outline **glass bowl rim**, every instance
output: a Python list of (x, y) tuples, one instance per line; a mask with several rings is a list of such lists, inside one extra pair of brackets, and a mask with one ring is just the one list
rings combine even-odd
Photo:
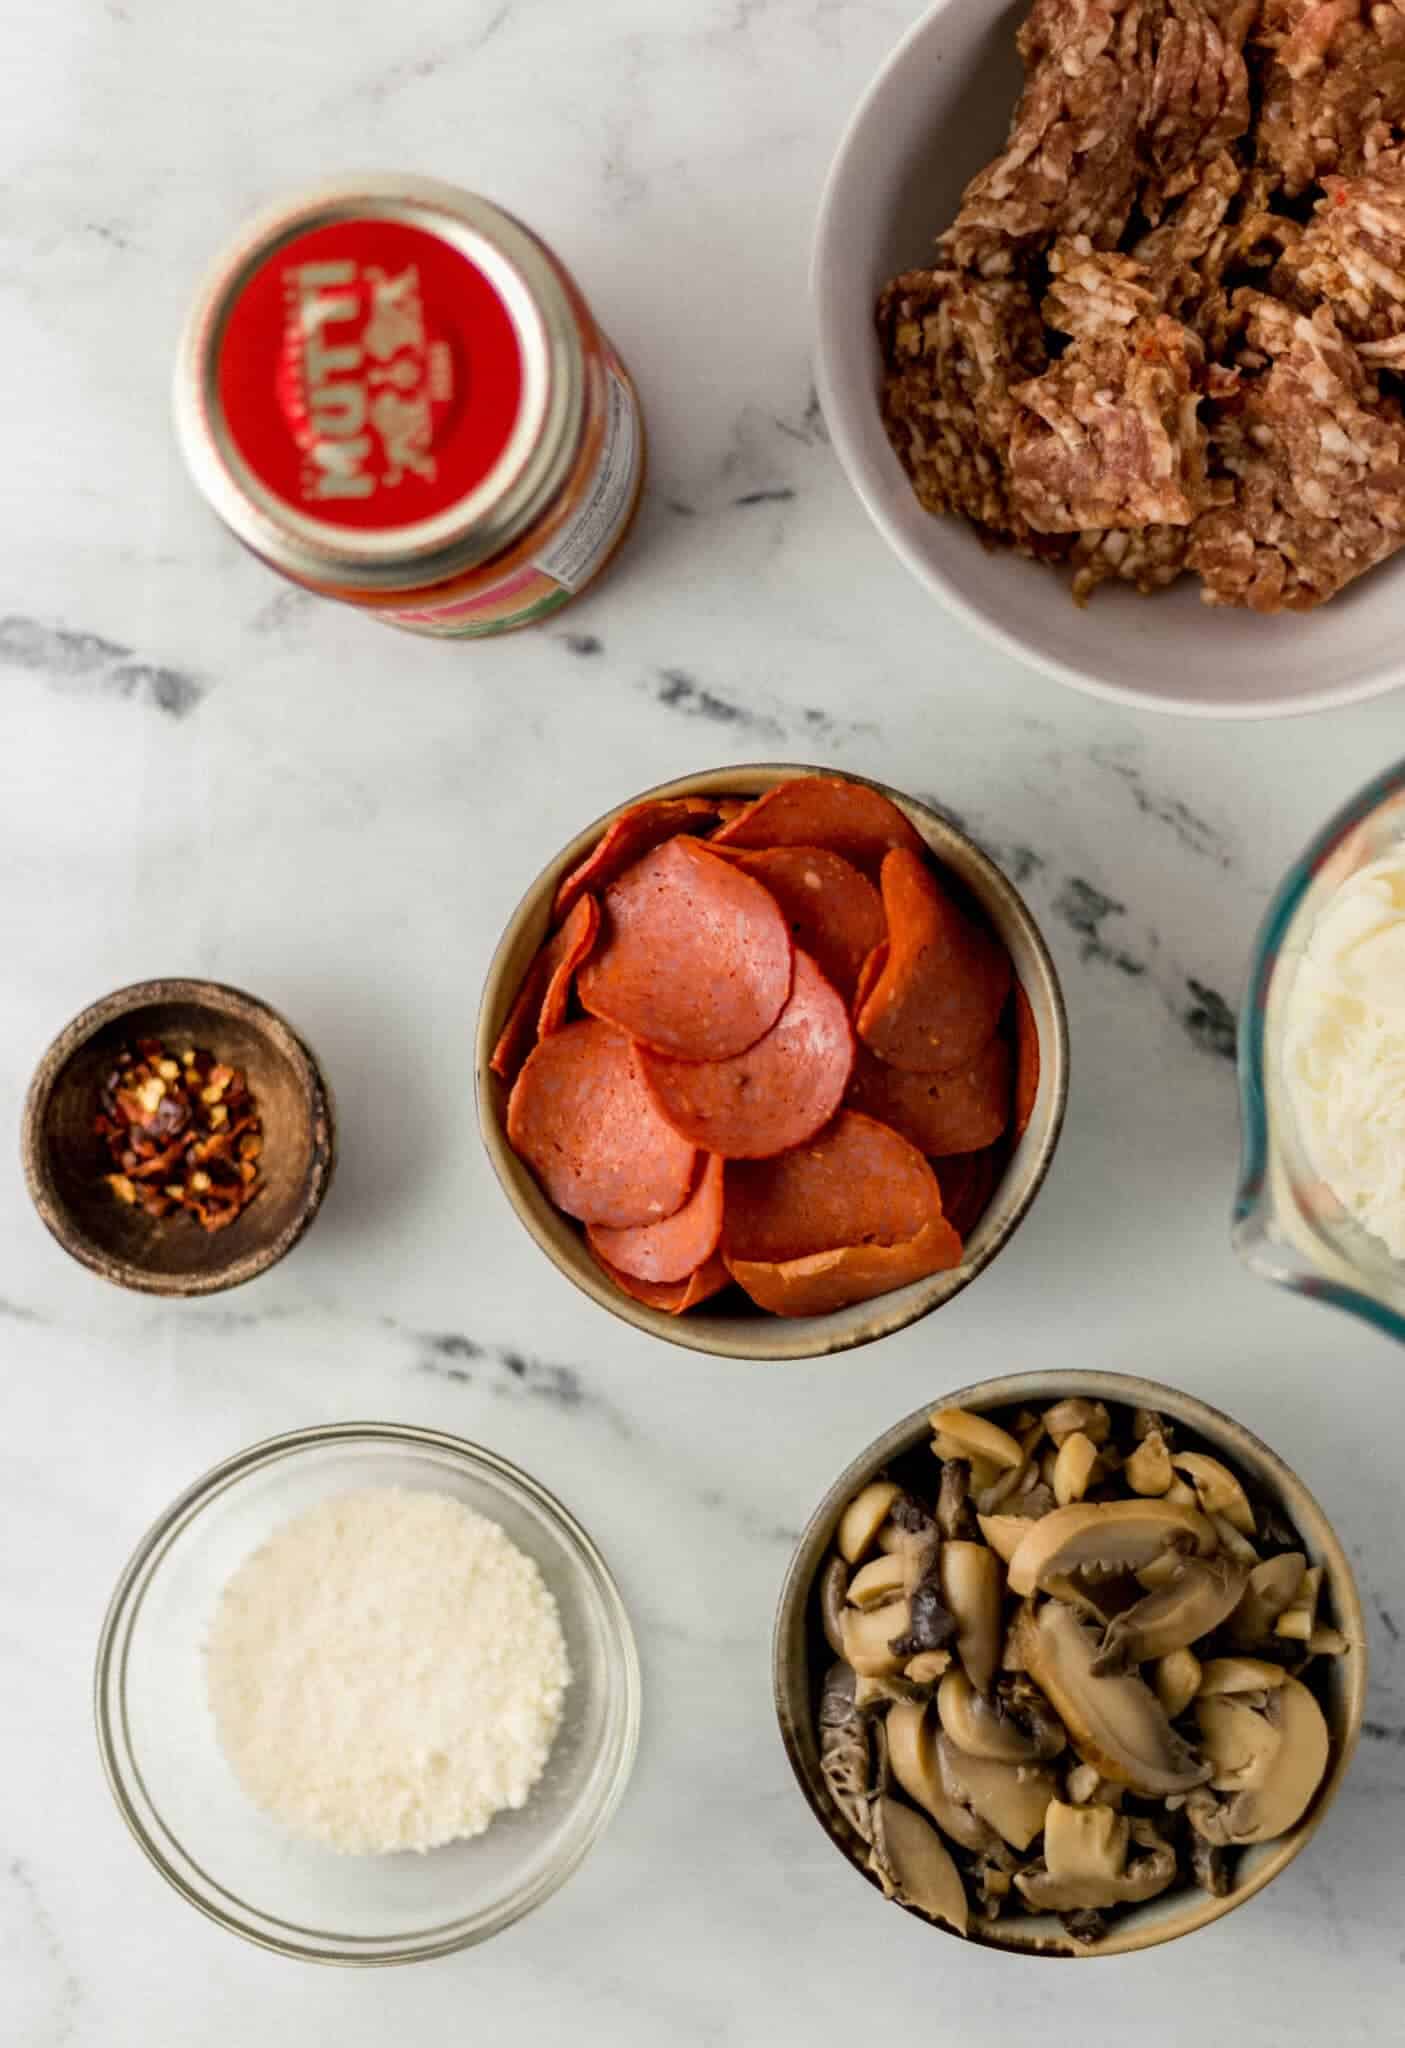
[[(613, 1818), (631, 1776), (639, 1745), (642, 1681), (636, 1638), (618, 1584), (598, 1547), (579, 1521), (547, 1488), (501, 1454), (452, 1433), (410, 1424), (352, 1421), (306, 1427), (261, 1439), (211, 1467), (181, 1492), (144, 1532), (123, 1568), (104, 1615), (95, 1661), (93, 1702), (100, 1760), (117, 1809), (145, 1856), (178, 1894), (215, 1924), (268, 1951), (304, 1961), (357, 1968), (409, 1963), (456, 1952), (502, 1931), (548, 1899), (578, 1867)], [(335, 1444), (379, 1444), (438, 1451), (529, 1500), (586, 1575), (602, 1606), (612, 1666), (622, 1689), (607, 1748), (615, 1751), (592, 1815), (529, 1885), (486, 1907), (445, 1924), (441, 1938), (421, 1943), (416, 1938), (346, 1937), (361, 1953), (329, 1945), (326, 1935), (304, 1942), (286, 1940), (245, 1922), (196, 1888), (171, 1859), (145, 1823), (131, 1788), (133, 1781), (154, 1815), (160, 1812), (146, 1790), (126, 1725), (125, 1665), (132, 1631), (151, 1581), (170, 1550), (203, 1510), (237, 1483), (262, 1469)], [(171, 1839), (193, 1865), (194, 1861), (173, 1834)]]
[[(1241, 1160), (1233, 1212), (1232, 1241), (1241, 1258), (1253, 1267), (1252, 1251), (1261, 1234), (1269, 1167), (1269, 1133), (1265, 1091), (1265, 1036), (1268, 990), (1289, 928), (1319, 869), (1341, 843), (1365, 818), (1393, 797), (1405, 793), (1405, 758), (1380, 773), (1336, 810), (1293, 861), (1272, 897), (1255, 937), (1238, 1039), (1237, 1062), (1241, 1119)], [(1309, 1286), (1289, 1280), (1279, 1283), (1354, 1315), (1399, 1341), (1405, 1341), (1405, 1319), (1370, 1293), (1317, 1274)]]

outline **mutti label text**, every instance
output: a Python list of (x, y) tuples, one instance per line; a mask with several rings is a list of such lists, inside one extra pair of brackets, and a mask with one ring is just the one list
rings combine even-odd
[(412, 477), (433, 484), (437, 470), (433, 453), (434, 407), (451, 397), (452, 361), (445, 343), (427, 341), (418, 268), (414, 263), (396, 271), (347, 259), (292, 266), (287, 285), (297, 363), (297, 431), (304, 453), (300, 490), (305, 501), (368, 500)]

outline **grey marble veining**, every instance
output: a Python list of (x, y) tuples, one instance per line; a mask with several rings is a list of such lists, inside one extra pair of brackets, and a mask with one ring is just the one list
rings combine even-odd
[[(0, 1179), (0, 1728), (9, 1762), (0, 1809), (0, 2042), (7, 2048), (240, 2048), (249, 2038), (369, 2048), (412, 2037), (652, 2048), (807, 2048), (820, 2039), (1063, 2040), (1167, 2048), (1234, 2029), (1238, 2048), (1345, 2048), (1395, 2037), (1405, 1955), (1398, 1900), (1405, 1807), (1405, 1417), (1400, 1353), (1364, 1328), (1269, 1292), (1238, 1269), (1226, 1240), (1237, 1145), (1232, 1038), (1253, 932), (1285, 864), (1332, 807), (1405, 748), (1405, 698), (1313, 720), (1229, 730), (1124, 713), (1042, 682), (938, 612), (872, 533), (833, 462), (811, 383), (805, 272), (814, 202), (841, 123), (917, 0), (425, 0), (406, 10), (248, 0), (235, 24), (206, 8), (71, 3), (29, 11), (0, 74), (9, 202), (0, 212), (3, 470), (0, 474), (0, 1115), (14, 1131), (32, 1064), (66, 1018), (102, 991), (150, 972), (214, 973), (273, 999), (319, 1049), (342, 1108), (343, 1161), (321, 1219), (290, 1261), (243, 1294), (179, 1310), (116, 1294), (65, 1260), (30, 1213), (15, 1164)], [(497, 936), (530, 876), (584, 823), (629, 792), (692, 768), (770, 756), (833, 764), (901, 783), (967, 825), (1025, 891), (1054, 948), (1070, 1004), (1074, 1070), (1068, 1125), (1048, 1187), (1000, 1263), (937, 1319), (854, 1357), (767, 1371), (650, 1345), (573, 1293), (514, 1223), (476, 1140), (468, 1059), (477, 994)], [(939, 1393), (1000, 1370), (1059, 1364), (1132, 1369), (1173, 1380), (1242, 1416), (1308, 1478), (1353, 1551), (1373, 1628), (1370, 1715), (1357, 1766), (1318, 1842), (1264, 1898), (1184, 1949), (1073, 1974), (957, 1948), (886, 1908), (836, 1859), (791, 1784), (769, 1708), (769, 1622), (790, 1546), (832, 1474), (885, 1425)], [(142, 1529), (200, 1470), (265, 1433), (358, 1414), (419, 1422), (479, 1438), (532, 1469), (581, 1516), (617, 1568), (640, 1635), (649, 1703), (638, 1775), (612, 1830), (572, 1883), (540, 1913), (485, 1950), (416, 1971), (355, 1975), (300, 1969), (233, 1942), (171, 1895), (129, 1842), (101, 1782), (89, 1717), (90, 1657), (113, 1578)], [(283, 187), (370, 162), (444, 175), (496, 195), (557, 243), (640, 380), (651, 434), (651, 479), (636, 538), (598, 595), (534, 635), (457, 649), (400, 637), (279, 584), (208, 519), (181, 472), (167, 413), (171, 350), (193, 281), (239, 218)]]

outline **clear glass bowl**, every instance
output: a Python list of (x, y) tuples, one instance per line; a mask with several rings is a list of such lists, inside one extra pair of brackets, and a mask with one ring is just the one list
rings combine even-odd
[[(408, 1962), (470, 1946), (510, 1925), (548, 1897), (579, 1864), (617, 1807), (635, 1760), (641, 1681), (632, 1631), (612, 1575), (585, 1531), (540, 1485), (493, 1453), (446, 1434), (389, 1424), (348, 1424), (295, 1432), (254, 1446), (220, 1465), (183, 1494), (144, 1537), (118, 1583), (102, 1632), (96, 1667), (96, 1714), (101, 1755), (119, 1809), (149, 1858), (182, 1896), (222, 1926), (278, 1953), (309, 1960), (363, 1965)], [(421, 1855), (345, 1856), (295, 1839), (249, 1803), (219, 1748), (205, 1690), (202, 1648), (218, 1596), (236, 1566), (287, 1519), (327, 1496), (367, 1485), (394, 1485), (443, 1493), (494, 1519), (539, 1566), (558, 1603), (573, 1675), (561, 1728), (544, 1774), (522, 1811), (501, 1813), (484, 1835)]]
[(1367, 786), (1327, 824), (1290, 870), (1272, 902), (1257, 938), (1239, 1043), (1242, 1132), (1241, 1176), (1234, 1211), (1233, 1242), (1249, 1268), (1276, 1284), (1359, 1315), (1398, 1340), (1405, 1341), (1405, 1266), (1344, 1210), (1307, 1162), (1282, 1076), (1281, 1053), (1286, 1006), (1303, 947), (1327, 899), (1357, 870), (1405, 843), (1405, 762), (1401, 762)]

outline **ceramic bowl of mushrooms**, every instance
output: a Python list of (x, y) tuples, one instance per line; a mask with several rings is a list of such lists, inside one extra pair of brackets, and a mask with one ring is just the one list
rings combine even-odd
[(773, 1648), (775, 1700), (785, 1749), (810, 1808), (852, 1866), (891, 1901), (949, 1936), (1044, 1957), (1090, 1958), (1145, 1949), (1206, 1927), (1265, 1888), (1309, 1843), (1350, 1766), (1364, 1714), (1368, 1659), (1361, 1603), (1346, 1554), (1310, 1491), (1276, 1454), (1240, 1424), (1191, 1396), (1143, 1378), (1095, 1372), (1041, 1373), (993, 1379), (932, 1402), (881, 1436), (834, 1482), (802, 1536), (780, 1597)]

